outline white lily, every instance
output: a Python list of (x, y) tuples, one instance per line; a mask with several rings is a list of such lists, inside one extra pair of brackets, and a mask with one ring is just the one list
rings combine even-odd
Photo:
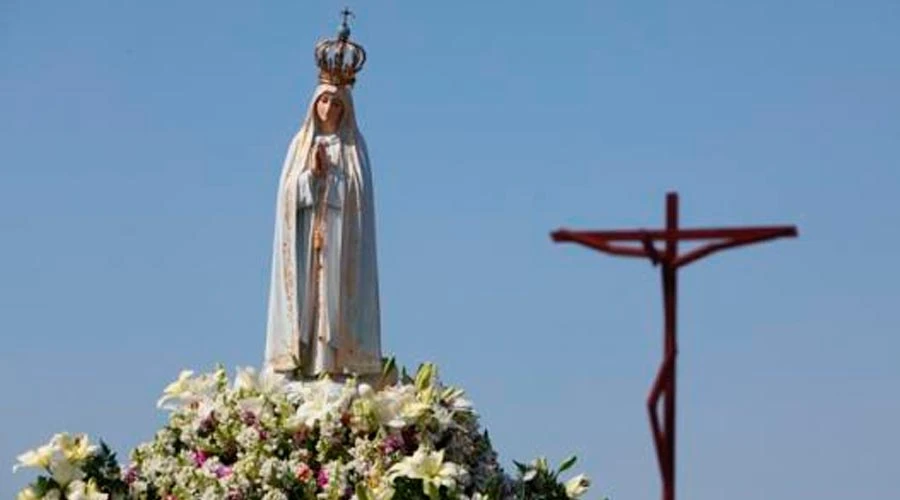
[(409, 400), (404, 402), (400, 410), (400, 415), (407, 421), (415, 421), (426, 412), (431, 409), (431, 405), (417, 400)]
[(35, 467), (38, 468), (48, 468), (53, 457), (54, 453), (54, 445), (48, 444), (33, 450), (30, 450), (18, 456), (17, 459), (18, 463), (12, 467), (12, 471), (15, 473), (18, 469), (23, 468)]
[(411, 457), (406, 457), (400, 462), (394, 465), (388, 472), (389, 476), (392, 480), (397, 477), (405, 477), (422, 480), (424, 493), (435, 500), (439, 497), (439, 490), (442, 485), (451, 489), (455, 487), (458, 478), (463, 474), (463, 470), (456, 464), (451, 462), (444, 462), (444, 450), (435, 452), (419, 447)]
[(158, 408), (170, 409), (176, 409), (167, 402), (174, 400), (179, 399), (190, 390), (191, 378), (194, 373), (192, 370), (182, 370), (177, 379), (166, 387), (163, 392), (163, 396), (158, 400), (157, 405)]
[(387, 389), (375, 396), (375, 411), (380, 424), (395, 428), (405, 427), (409, 422), (417, 420), (422, 414), (429, 410), (431, 406), (419, 400), (413, 386), (404, 386)]
[(442, 392), (440, 397), (443, 402), (449, 405), (452, 410), (457, 411), (461, 411), (472, 412), (472, 403), (464, 397), (465, 393), (463, 390), (455, 387), (447, 387)]
[(577, 499), (587, 491), (590, 486), (590, 480), (585, 474), (579, 474), (565, 483), (565, 488), (567, 496), (571, 499)]
[(71, 435), (67, 433), (61, 433), (55, 435), (51, 440), (51, 444), (57, 450), (61, 451), (66, 460), (73, 462), (79, 462), (84, 460), (93, 454), (96, 450), (98, 446), (89, 444), (89, 440), (86, 434), (81, 434)]
[(67, 497), (68, 500), (107, 500), (109, 495), (98, 490), (94, 481), (85, 482), (80, 480), (77, 480), (70, 483), (66, 491)]
[(303, 425), (311, 427), (318, 421), (326, 419), (329, 415), (338, 416), (349, 400), (343, 386), (327, 379), (310, 383), (305, 383), (297, 389), (302, 399), (302, 403), (298, 407), (295, 414), (288, 420), (288, 425), (292, 427)]
[(260, 386), (259, 376), (258, 378), (254, 368), (250, 367), (246, 367), (244, 368), (238, 367), (235, 378), (233, 389), (235, 391), (245, 390), (250, 391), (258, 391)]
[(201, 375), (197, 377), (192, 377), (194, 371), (188, 370), (183, 370), (177, 380), (168, 385), (164, 390), (163, 395), (157, 403), (157, 407), (173, 411), (184, 405), (186, 405), (214, 397), (219, 383), (225, 380), (224, 370), (220, 369), (215, 372)]
[(433, 408), (433, 414), (441, 429), (445, 429), (453, 425), (454, 425), (453, 417), (453, 413), (452, 411), (441, 406), (437, 406)]
[(374, 397), (374, 411), (380, 424), (398, 428), (405, 426), (405, 422), (399, 417), (399, 411), (402, 405), (402, 401), (403, 391), (395, 388), (389, 388), (380, 393), (376, 393)]
[(474, 413), (473, 408), (473, 403), (469, 400), (461, 396), (460, 396), (453, 399), (451, 403), (452, 408), (456, 411), (463, 411), (470, 412)]
[(49, 467), (52, 477), (60, 486), (64, 487), (68, 486), (71, 482), (82, 478), (84, 474), (82, 470), (63, 456), (57, 453), (54, 457)]

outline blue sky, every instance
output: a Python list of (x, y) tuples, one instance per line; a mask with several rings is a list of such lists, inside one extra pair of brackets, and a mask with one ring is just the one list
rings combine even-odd
[[(426, 359), (440, 364), (444, 380), (466, 387), (506, 464), (544, 454), (557, 461), (574, 452), (600, 492), (621, 500), (658, 498), (659, 484), (643, 402), (661, 356), (659, 277), (647, 263), (612, 258), (548, 241), (555, 227), (614, 228), (661, 225), (665, 191), (680, 191), (684, 225), (798, 224), (802, 237), (718, 255), (684, 270), (680, 280), (679, 493), (694, 500), (890, 498), (900, 489), (896, 472), (900, 414), (900, 268), (894, 263), (900, 241), (900, 4), (890, 0), (748, 2), (611, 0), (558, 2), (350, 2), (358, 17), (353, 32), (371, 54), (355, 92), (360, 125), (368, 141), (375, 174), (384, 346), (410, 367)], [(261, 363), (275, 193), (281, 161), (316, 81), (310, 48), (319, 37), (333, 34), (342, 2), (56, 2), (4, 0), (0, 5), (0, 456), (11, 467), (15, 455), (63, 429), (101, 436), (123, 455), (165, 421), (153, 405), (163, 386), (184, 369)], [(0, 496), (7, 498), (33, 476), (0, 466)]]

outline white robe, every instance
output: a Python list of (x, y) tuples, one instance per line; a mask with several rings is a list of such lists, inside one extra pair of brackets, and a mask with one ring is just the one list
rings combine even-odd
[[(304, 375), (352, 373), (359, 374), (377, 373), (381, 366), (380, 321), (372, 181), (365, 144), (357, 129), (349, 90), (321, 84), (314, 94), (306, 120), (292, 142), (283, 168), (279, 190), (268, 315), (265, 369), (278, 372), (299, 372)], [(328, 137), (317, 137), (313, 106), (319, 95), (326, 91), (335, 92), (345, 105), (338, 134)], [(323, 278), (320, 288), (314, 287), (316, 269), (312, 244), (312, 230), (317, 211), (323, 206), (318, 200), (320, 184), (326, 180), (329, 184), (326, 204)], [(317, 141), (326, 141), (330, 167), (325, 179), (315, 177), (310, 170)], [(315, 315), (317, 303), (323, 305)]]

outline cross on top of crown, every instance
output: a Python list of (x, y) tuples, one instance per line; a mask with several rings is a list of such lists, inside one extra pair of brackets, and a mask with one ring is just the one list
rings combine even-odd
[(340, 12), (342, 17), (342, 21), (339, 30), (339, 39), (345, 40), (349, 38), (350, 32), (349, 23), (349, 19), (355, 17), (354, 13), (350, 9), (346, 7)]

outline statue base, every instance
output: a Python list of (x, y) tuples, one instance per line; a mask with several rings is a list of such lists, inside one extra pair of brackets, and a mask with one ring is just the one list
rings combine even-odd
[[(359, 383), (365, 383), (377, 391), (389, 386), (396, 385), (399, 380), (399, 374), (395, 366), (392, 365), (389, 371), (385, 374), (381, 369), (363, 373), (344, 372), (338, 373), (324, 373), (313, 375), (302, 375), (301, 371), (297, 369), (289, 370), (282, 370), (271, 368), (267, 369), (270, 373), (290, 381), (314, 381), (326, 376), (332, 381), (344, 384), (347, 380), (354, 379)], [(381, 366), (386, 366), (390, 358), (383, 358)]]

